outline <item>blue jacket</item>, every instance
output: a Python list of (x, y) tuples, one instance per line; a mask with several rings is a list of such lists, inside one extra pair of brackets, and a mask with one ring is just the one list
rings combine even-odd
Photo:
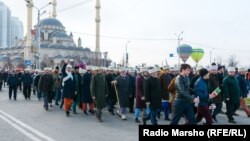
[(209, 102), (209, 89), (208, 82), (201, 77), (195, 82), (194, 89), (196, 98), (197, 97), (199, 96), (200, 101), (199, 106), (208, 106)]
[(18, 85), (18, 78), (15, 74), (13, 75), (14, 74), (9, 74), (8, 78), (7, 79), (7, 84), (12, 87), (17, 87)]
[(238, 81), (240, 87), (241, 93), (241, 95), (240, 96), (244, 98), (246, 98), (248, 94), (247, 83), (245, 77), (244, 79), (244, 75), (237, 74), (236, 77)]

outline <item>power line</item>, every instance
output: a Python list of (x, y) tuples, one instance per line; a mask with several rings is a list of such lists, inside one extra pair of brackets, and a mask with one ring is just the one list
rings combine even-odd
[[(114, 36), (104, 35), (100, 35), (100, 37), (105, 38), (121, 39), (124, 40), (136, 40), (140, 41), (138, 40), (149, 41), (166, 41), (177, 40), (175, 39), (161, 38), (142, 38), (128, 37)], [(65, 31), (67, 32), (71, 32), (76, 34), (80, 34), (90, 36), (96, 36), (96, 34), (86, 33), (71, 31)]]
[(92, 1), (93, 0), (86, 0), (84, 1), (83, 1), (79, 3), (73, 5), (59, 10), (56, 12), (64, 12), (77, 7), (84, 5)]
[[(201, 43), (191, 42), (193, 41), (182, 40), (188, 43), (200, 46), (206, 48), (214, 50), (214, 49), (218, 50), (227, 51), (236, 51), (236, 49), (234, 49), (222, 48), (213, 46), (205, 45)], [(237, 49), (237, 51), (248, 52), (250, 52), (250, 50), (241, 50)]]

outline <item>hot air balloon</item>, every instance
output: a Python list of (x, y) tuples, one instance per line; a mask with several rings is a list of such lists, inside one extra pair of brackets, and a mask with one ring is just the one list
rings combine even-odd
[(196, 63), (196, 66), (200, 60), (201, 60), (204, 55), (204, 50), (200, 48), (194, 48), (192, 52), (191, 57)]
[(177, 49), (177, 52), (179, 56), (182, 60), (184, 63), (185, 63), (192, 53), (192, 47), (191, 46), (186, 44), (184, 44), (180, 45)]

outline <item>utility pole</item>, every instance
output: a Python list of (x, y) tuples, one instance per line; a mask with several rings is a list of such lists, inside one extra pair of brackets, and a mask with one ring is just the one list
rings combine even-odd
[[(175, 34), (175, 36), (177, 36), (178, 43), (177, 50), (177, 54), (179, 51), (179, 47), (182, 39), (183, 41), (183, 38), (181, 38), (181, 36), (182, 35), (184, 31), (182, 31), (178, 34)], [(180, 57), (178, 57), (178, 66), (180, 69)]]

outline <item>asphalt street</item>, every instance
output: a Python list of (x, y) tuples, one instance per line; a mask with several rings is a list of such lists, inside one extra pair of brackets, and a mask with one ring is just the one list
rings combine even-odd
[[(21, 92), (18, 91), (17, 101), (9, 100), (8, 95), (8, 89), (5, 87), (0, 93), (0, 141), (27, 141), (31, 140), (36, 141), (103, 141), (138, 141), (138, 124), (134, 122), (133, 114), (128, 114), (128, 120), (123, 121), (117, 116), (113, 116), (104, 109), (103, 116), (103, 123), (98, 123), (94, 115), (84, 115), (78, 108), (78, 115), (71, 114), (70, 117), (66, 117), (64, 111), (57, 106), (54, 105), (47, 111), (44, 110), (42, 101), (38, 101), (35, 95), (32, 95), (31, 100), (25, 100)], [(241, 116), (235, 116), (236, 124), (250, 124), (250, 118), (248, 118), (244, 112), (240, 110), (236, 112)], [(214, 124), (228, 124), (227, 121), (226, 115), (222, 114), (218, 114), (218, 121), (220, 122)], [(162, 117), (159, 121), (159, 124), (164, 125), (168, 125), (170, 121), (165, 121)], [(184, 120), (181, 120), (180, 124), (184, 124)]]

